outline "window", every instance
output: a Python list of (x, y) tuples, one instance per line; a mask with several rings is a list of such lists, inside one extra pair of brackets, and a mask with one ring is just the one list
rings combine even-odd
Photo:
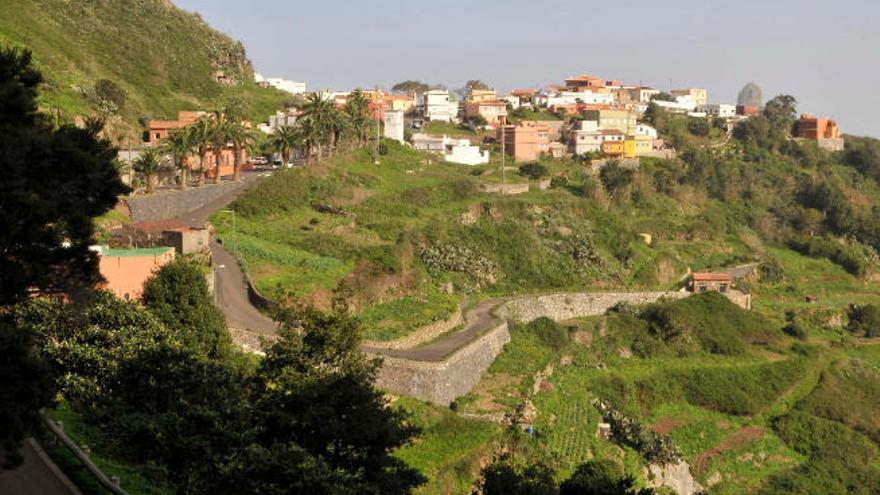
[(698, 292), (706, 292), (707, 290), (707, 286), (704, 284), (700, 284), (698, 287)]
[(728, 284), (726, 283), (721, 283), (719, 287), (719, 291), (722, 293), (726, 293), (728, 288)]

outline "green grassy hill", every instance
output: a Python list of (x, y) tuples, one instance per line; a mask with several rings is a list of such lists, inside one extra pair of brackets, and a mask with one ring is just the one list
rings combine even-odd
[[(4, 0), (0, 17), (0, 44), (30, 49), (46, 81), (40, 91), (40, 103), (44, 110), (59, 111), (70, 117), (92, 113), (102, 104), (95, 90), (98, 80), (109, 80), (126, 94), (125, 104), (118, 113), (124, 121), (133, 124), (144, 118), (174, 116), (181, 109), (209, 109), (234, 96), (248, 101), (252, 118), (262, 119), (279, 107), (285, 96), (280, 92), (257, 87), (253, 82), (253, 70), (240, 43), (214, 30), (197, 15), (180, 10), (167, 0), (107, 0), (85, 1), (51, 0)], [(218, 69), (235, 81), (236, 85), (219, 85), (212, 76)]]
[[(340, 295), (363, 320), (367, 338), (393, 339), (452, 312), (459, 301), (532, 292), (611, 290), (676, 289), (688, 270), (701, 271), (755, 262), (756, 272), (736, 285), (753, 296), (753, 310), (747, 312), (714, 293), (639, 307), (619, 307), (605, 315), (558, 324), (541, 320), (511, 327), (512, 340), (471, 392), (457, 400), (452, 411), (405, 399), (399, 402), (425, 430), (419, 439), (398, 453), (429, 476), (431, 482), (418, 493), (465, 493), (492, 455), (516, 445), (524, 461), (548, 463), (563, 479), (588, 459), (607, 460), (645, 484), (645, 457), (638, 450), (595, 437), (600, 414), (590, 401), (600, 399), (647, 427), (668, 435), (689, 463), (693, 476), (713, 493), (876, 493), (880, 483), (876, 410), (878, 395), (877, 340), (847, 326), (850, 305), (880, 302), (880, 187), (880, 141), (855, 139), (844, 152), (829, 153), (783, 136), (758, 142), (743, 134), (718, 147), (724, 132), (716, 125), (707, 132), (684, 118), (669, 117), (657, 128), (680, 152), (674, 160), (643, 159), (635, 172), (614, 167), (595, 175), (580, 159), (539, 159), (554, 185), (511, 197), (482, 190), (501, 181), (498, 161), (479, 167), (456, 166), (390, 142), (379, 166), (363, 149), (302, 168), (280, 171), (231, 205), (237, 214), (235, 230), (226, 214), (213, 219), (225, 244), (244, 259), (259, 288), (273, 299), (327, 306)], [(484, 420), (529, 405), (535, 437), (517, 436)], [(849, 472), (843, 451), (860, 456)], [(530, 182), (511, 170), (507, 182)], [(814, 440), (804, 433), (813, 430), (822, 434)]]

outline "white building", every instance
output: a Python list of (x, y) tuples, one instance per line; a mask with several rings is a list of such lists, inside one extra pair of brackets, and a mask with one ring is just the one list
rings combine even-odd
[(635, 128), (634, 135), (648, 136), (654, 139), (657, 139), (658, 133), (656, 129), (651, 126), (644, 124), (638, 124)]
[(647, 103), (651, 101), (651, 97), (655, 95), (660, 93), (660, 91), (656, 89), (645, 87), (638, 87), (636, 88), (632, 88), (628, 90), (630, 100), (636, 102)]
[(507, 96), (500, 97), (499, 100), (504, 102), (509, 105), (514, 110), (519, 109), (521, 105), (521, 101), (519, 97), (514, 95), (505, 95)]
[(569, 92), (565, 91), (553, 95), (547, 96), (545, 105), (549, 107), (556, 105), (571, 105), (579, 103), (588, 104), (605, 104), (610, 105), (614, 103), (614, 97), (613, 93), (599, 93), (587, 91), (581, 92)]
[(729, 104), (704, 104), (697, 106), (696, 111), (705, 113), (710, 116), (725, 118), (733, 118), (736, 114), (736, 106)]
[(489, 151), (481, 151), (479, 147), (471, 145), (469, 139), (461, 139), (454, 143), (449, 143), (445, 145), (444, 152), (444, 159), (448, 162), (466, 165), (474, 165), (489, 163)]
[(424, 95), (424, 115), (427, 120), (432, 121), (455, 122), (458, 120), (459, 107), (458, 102), (451, 99), (449, 91), (445, 90), (429, 90)]
[(697, 105), (692, 96), (688, 95), (681, 95), (679, 96), (675, 96), (675, 101), (653, 100), (654, 103), (660, 107), (665, 109), (670, 112), (681, 113), (693, 112)]
[(404, 112), (401, 110), (385, 110), (384, 115), (384, 137), (395, 140), (401, 143), (404, 143)]
[(601, 151), (601, 144), (603, 140), (603, 135), (598, 126), (598, 122), (594, 120), (580, 121), (577, 127), (571, 131), (571, 135), (569, 145), (569, 150), (576, 155), (580, 155), (588, 153)]
[(450, 138), (446, 136), (435, 136), (419, 133), (413, 136), (413, 147), (419, 150), (437, 153), (444, 155), (444, 160), (449, 162), (467, 165), (474, 165), (488, 163), (489, 159), (489, 151), (481, 151), (478, 146), (471, 145), (470, 140)]
[[(293, 81), (281, 78), (267, 78), (263, 79), (262, 76), (254, 75), (258, 82), (264, 82), (280, 90), (293, 94), (304, 94), (306, 91), (306, 83)], [(264, 80), (260, 81), (257, 77)]]

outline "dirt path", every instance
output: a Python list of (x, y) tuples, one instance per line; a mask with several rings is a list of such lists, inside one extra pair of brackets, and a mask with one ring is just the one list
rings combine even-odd
[(711, 460), (727, 451), (742, 447), (752, 443), (764, 436), (766, 430), (762, 427), (750, 426), (744, 426), (724, 439), (717, 445), (699, 455), (694, 464), (694, 472), (699, 474), (705, 471)]

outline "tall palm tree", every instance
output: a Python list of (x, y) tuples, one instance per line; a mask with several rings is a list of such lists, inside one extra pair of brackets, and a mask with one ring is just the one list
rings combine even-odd
[(282, 154), (283, 165), (285, 166), (289, 163), (291, 151), (300, 144), (301, 134), (300, 129), (294, 125), (285, 125), (276, 128), (271, 137), (271, 142), (274, 148)]
[(334, 108), (331, 114), (328, 122), (329, 126), (329, 132), (330, 144), (329, 148), (331, 158), (338, 150), (339, 144), (343, 137), (348, 131), (350, 129), (350, 125), (348, 115), (344, 112)]
[(240, 172), (242, 161), (242, 151), (248, 149), (249, 145), (254, 142), (254, 137), (250, 129), (241, 122), (230, 122), (228, 125), (228, 137), (233, 146), (234, 158), (234, 167), (233, 180), (237, 182), (240, 178)]
[(205, 163), (208, 149), (211, 145), (212, 135), (212, 125), (209, 117), (204, 116), (187, 128), (192, 142), (196, 150), (199, 157), (199, 176), (198, 185), (203, 186), (205, 182), (205, 176), (207, 168)]
[(219, 185), (221, 177), (221, 168), (223, 149), (230, 141), (230, 124), (223, 110), (216, 110), (211, 121), (211, 138), (210, 140), (214, 155), (215, 161), (215, 170), (214, 183)]
[(311, 125), (306, 127), (310, 131), (309, 134), (310, 141), (314, 144), (317, 152), (318, 159), (322, 158), (323, 152), (323, 145), (329, 142), (329, 135), (333, 112), (336, 110), (333, 102), (321, 98), (320, 94), (316, 93), (312, 93), (307, 98), (303, 108), (303, 117), (307, 118), (311, 120)]
[(153, 193), (155, 189), (155, 178), (161, 172), (165, 166), (162, 154), (156, 147), (144, 147), (133, 163), (133, 169), (138, 172), (144, 175), (146, 180), (146, 193)]
[(345, 111), (348, 116), (352, 131), (358, 141), (359, 146), (363, 146), (366, 144), (370, 118), (369, 111), (369, 100), (361, 89), (356, 89), (348, 96)]
[(189, 165), (187, 162), (188, 155), (192, 152), (195, 147), (192, 138), (192, 134), (188, 129), (182, 128), (178, 128), (170, 131), (166, 139), (163, 141), (161, 149), (172, 156), (172, 160), (175, 167), (180, 173), (180, 189), (184, 191), (187, 187)]

